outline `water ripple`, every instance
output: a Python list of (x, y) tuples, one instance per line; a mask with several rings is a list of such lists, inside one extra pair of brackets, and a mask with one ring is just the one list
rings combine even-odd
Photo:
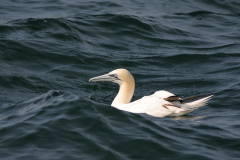
[[(239, 14), (240, 3), (236, 0), (222, 1), (212, 0), (190, 1), (186, 0), (174, 1), (151, 1), (146, 2), (132, 1), (65, 1), (41, 1), (31, 0), (26, 2), (18, 1), (7, 1), (0, 4), (0, 13), (2, 17), (0, 22), (0, 154), (2, 159), (10, 160), (21, 159), (140, 159), (239, 159), (240, 155), (239, 140), (239, 91), (240, 87), (239, 78), (240, 62), (239, 49), (239, 29), (240, 25)], [(186, 116), (163, 118), (158, 118), (143, 114), (135, 114), (122, 111), (110, 106), (111, 103), (118, 91), (118, 85), (106, 82), (88, 83), (89, 78), (107, 73), (116, 68), (127, 68), (133, 75), (136, 82), (136, 88), (133, 100), (152, 94), (157, 90), (167, 90), (183, 97), (201, 94), (215, 94), (209, 104)]]

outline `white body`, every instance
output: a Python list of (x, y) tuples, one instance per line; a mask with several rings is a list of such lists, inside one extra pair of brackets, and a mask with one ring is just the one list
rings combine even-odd
[[(142, 98), (133, 102), (126, 104), (120, 104), (116, 106), (112, 106), (117, 108), (119, 108), (117, 109), (128, 111), (134, 113), (145, 113), (154, 116), (158, 117), (175, 116), (179, 116), (187, 114), (191, 112), (199, 107), (206, 105), (207, 101), (212, 97), (212, 95), (193, 102), (181, 104), (179, 101), (173, 102), (169, 102), (163, 99), (173, 95), (175, 95), (171, 93), (166, 91), (158, 91), (153, 94), (154, 95), (146, 96)], [(167, 108), (163, 107), (164, 104), (170, 104)], [(172, 105), (174, 106), (169, 106)]]

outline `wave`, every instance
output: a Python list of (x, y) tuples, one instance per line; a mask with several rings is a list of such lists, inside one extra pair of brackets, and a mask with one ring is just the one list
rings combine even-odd
[[(233, 135), (224, 138), (224, 133), (228, 133), (225, 127), (220, 125), (214, 127), (210, 124), (206, 123), (198, 123), (198, 121), (205, 121), (209, 118), (203, 116), (186, 122), (184, 117), (178, 122), (170, 119), (156, 118), (142, 114), (135, 114), (122, 111), (113, 108), (108, 105), (94, 102), (88, 99), (82, 98), (76, 95), (62, 92), (63, 91), (52, 90), (47, 93), (17, 104), (1, 108), (0, 123), (1, 147), (10, 146), (14, 150), (22, 150), (22, 148), (28, 148), (31, 152), (31, 158), (37, 158), (39, 152), (45, 151), (47, 155), (60, 159), (67, 157), (71, 159), (78, 157), (83, 153), (85, 156), (94, 157), (93, 153), (100, 153), (99, 159), (112, 158), (117, 158), (136, 159), (140, 157), (144, 159), (149, 158), (154, 159), (163, 154), (170, 158), (185, 157), (211, 159), (219, 155), (219, 150), (225, 149), (230, 144), (232, 144), (230, 153), (234, 154), (237, 144), (231, 143), (238, 140), (239, 136)], [(25, 157), (22, 153), (16, 152), (16, 158)], [(195, 143), (199, 144), (198, 152), (195, 152)], [(5, 159), (9, 152), (5, 150)], [(139, 156), (139, 149), (144, 153)], [(214, 139), (214, 143), (207, 143)], [(72, 150), (65, 149), (71, 146)], [(184, 128), (187, 123), (189, 128)], [(29, 154), (25, 153), (27, 158)]]
[[(0, 4), (2, 18), (0, 23), (0, 154), (2, 159), (128, 159), (233, 159), (239, 157), (239, 85), (239, 35), (238, 31), (239, 21), (239, 2), (233, 0), (229, 1), (206, 0), (198, 1), (150, 1), (146, 2), (126, 1), (102, 2), (90, 1), (73, 2), (74, 1), (48, 1), (8, 2)], [(215, 94), (209, 104), (186, 116), (181, 117), (157, 118), (142, 114), (135, 114), (122, 111), (112, 107), (110, 105), (118, 90), (118, 85), (103, 82), (97, 83), (88, 83), (89, 78), (106, 73), (117, 68), (126, 68), (133, 74), (136, 81), (136, 89), (133, 100), (152, 94), (157, 90), (167, 90), (185, 97), (202, 94)]]

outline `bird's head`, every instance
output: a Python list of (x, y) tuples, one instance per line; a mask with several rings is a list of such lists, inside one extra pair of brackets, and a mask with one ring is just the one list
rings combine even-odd
[(120, 85), (124, 83), (125, 82), (129, 83), (127, 82), (133, 81), (134, 83), (134, 79), (132, 75), (128, 70), (124, 69), (117, 69), (112, 71), (107, 74), (106, 74), (92, 78), (88, 81), (94, 82), (95, 81), (108, 81), (112, 82), (117, 83)]

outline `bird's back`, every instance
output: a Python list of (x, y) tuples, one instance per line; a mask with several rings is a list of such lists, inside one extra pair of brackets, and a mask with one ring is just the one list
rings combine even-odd
[(169, 97), (175, 97), (175, 95), (167, 91), (158, 91), (154, 93), (155, 94), (149, 96), (145, 96), (142, 98), (136, 101), (126, 104), (119, 106), (115, 106), (116, 108), (134, 113), (145, 113), (150, 115), (159, 117), (174, 116), (178, 116), (187, 114), (191, 112), (199, 107), (204, 106), (212, 96), (211, 94), (210, 96), (191, 102), (187, 103), (183, 103), (179, 100), (171, 102), (166, 100), (165, 99)]

